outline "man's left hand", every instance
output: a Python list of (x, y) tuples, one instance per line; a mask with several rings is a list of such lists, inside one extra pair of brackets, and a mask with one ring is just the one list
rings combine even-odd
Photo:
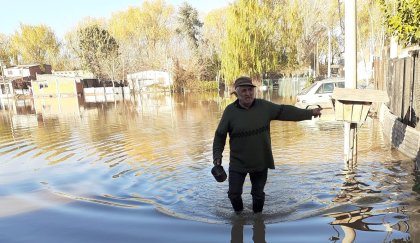
[(321, 117), (321, 112), (322, 108), (314, 108), (316, 109), (312, 109), (312, 115), (316, 118), (317, 117)]

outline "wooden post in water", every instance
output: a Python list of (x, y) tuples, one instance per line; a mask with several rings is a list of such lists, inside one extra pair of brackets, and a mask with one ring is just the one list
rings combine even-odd
[(340, 121), (344, 121), (345, 130), (344, 139), (344, 151), (345, 155), (344, 158), (348, 169), (351, 170), (357, 161), (357, 127), (358, 123), (363, 123), (367, 117), (371, 106), (373, 102), (388, 102), (389, 100), (386, 92), (381, 90), (363, 89), (358, 89), (340, 88), (336, 87), (332, 95), (332, 99), (334, 100), (334, 107), (336, 120)]
[[(356, 43), (357, 38), (356, 33), (356, 0), (346, 0), (345, 9), (345, 87), (348, 88), (356, 89), (357, 85), (357, 47)], [(352, 169), (355, 164), (355, 151), (357, 147), (357, 140), (355, 139), (357, 123), (344, 122), (344, 159), (348, 169)]]

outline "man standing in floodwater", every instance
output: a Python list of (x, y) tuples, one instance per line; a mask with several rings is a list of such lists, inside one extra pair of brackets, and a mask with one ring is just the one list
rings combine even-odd
[(229, 172), (229, 183), (228, 196), (235, 212), (240, 213), (243, 209), (243, 203), (242, 198), (243, 186), (246, 175), (249, 174), (252, 186), (251, 193), (253, 201), (253, 213), (261, 213), (263, 209), (265, 198), (264, 188), (267, 180), (267, 175), (268, 169), (274, 169), (274, 161), (272, 153), (270, 131), (270, 123), (272, 120), (295, 121), (309, 120), (313, 117), (317, 117), (321, 115), (321, 108), (311, 109), (302, 109), (289, 105), (280, 105), (261, 99), (255, 99), (255, 86), (250, 77), (242, 76), (235, 80), (234, 85), (237, 100), (227, 106), (223, 113), (222, 117), (216, 130), (213, 145), (213, 161), (214, 165), (221, 165), (222, 161), (222, 155), (225, 145), (227, 134), (229, 134), (230, 153)]

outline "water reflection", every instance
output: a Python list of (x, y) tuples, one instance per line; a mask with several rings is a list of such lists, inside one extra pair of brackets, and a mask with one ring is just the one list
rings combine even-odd
[[(252, 225), (252, 239), (254, 243), (266, 243), (265, 234), (265, 224), (262, 215), (256, 214), (258, 215), (254, 215)], [(244, 225), (246, 225), (246, 219), (243, 217), (239, 216), (235, 217), (235, 218), (232, 223), (231, 236), (231, 243), (241, 243), (248, 242), (246, 239), (244, 242)]]
[[(326, 215), (335, 219), (330, 223), (337, 234), (330, 237), (330, 240), (336, 242), (353, 242), (357, 239), (364, 239), (367, 235), (361, 232), (386, 232), (384, 236), (376, 235), (375, 239), (370, 238), (372, 242), (390, 242), (394, 240), (398, 240), (409, 243), (410, 239), (408, 220), (407, 216), (400, 212), (377, 213), (372, 211), (373, 207), (361, 207), (350, 205), (345, 205), (334, 209), (336, 212), (327, 213)], [(337, 228), (338, 225), (341, 228)], [(373, 234), (369, 234), (370, 237)]]
[(34, 114), (35, 112), (33, 108), (33, 99), (0, 99), (0, 111), (5, 110), (3, 111), (8, 111), (9, 113), (19, 115)]
[[(358, 174), (366, 174), (363, 167), (360, 170), (357, 166), (351, 170), (343, 170), (343, 173), (336, 175), (344, 178), (343, 183), (339, 192), (333, 200), (334, 203), (339, 203), (342, 205), (332, 209), (332, 212), (326, 212), (325, 215), (335, 219), (330, 223), (337, 234), (330, 237), (330, 241), (349, 242), (353, 242), (358, 238), (364, 237), (360, 232), (387, 232), (383, 238), (383, 242), (390, 242), (394, 240), (400, 240), (404, 242), (410, 241), (408, 217), (404, 212), (404, 206), (398, 206), (394, 208), (398, 211), (393, 213), (389, 209), (375, 211), (370, 205), (379, 205), (387, 201), (389, 189), (382, 192), (381, 190), (371, 189), (369, 184), (363, 182), (363, 176)], [(406, 174), (398, 167), (402, 165), (401, 161), (390, 162), (390, 166), (386, 166), (386, 169), (394, 172), (393, 177), (398, 178), (403, 178)], [(384, 178), (382, 173), (379, 178), (370, 179), (373, 185), (379, 179), (380, 183), (388, 183), (389, 177)], [(341, 230), (337, 230), (335, 226), (339, 226)], [(396, 184), (402, 184), (399, 180)], [(385, 188), (380, 186), (377, 188)], [(380, 211), (386, 211), (383, 213)]]
[(380, 191), (371, 189), (370, 190), (369, 185), (357, 179), (361, 176), (357, 176), (357, 168), (353, 168), (352, 170), (345, 170), (343, 174), (339, 174), (336, 176), (344, 176), (344, 182), (339, 193), (337, 194), (336, 198), (334, 198), (333, 202), (351, 202), (351, 201), (354, 197), (363, 196), (365, 192), (366, 193), (368, 194), (375, 193), (380, 193)]
[(36, 114), (38, 114), (44, 118), (49, 117), (53, 117), (62, 116), (60, 117), (69, 116), (80, 116), (81, 112), (83, 112), (84, 107), (83, 106), (83, 98), (78, 96), (72, 96), (70, 97), (63, 97), (41, 98), (37, 98), (33, 100), (33, 104)]

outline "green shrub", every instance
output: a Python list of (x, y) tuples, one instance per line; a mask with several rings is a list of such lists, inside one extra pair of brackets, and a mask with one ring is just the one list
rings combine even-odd
[(217, 91), (218, 89), (218, 83), (215, 81), (199, 81), (196, 80), (192, 81), (188, 81), (186, 85), (186, 88), (191, 91)]

